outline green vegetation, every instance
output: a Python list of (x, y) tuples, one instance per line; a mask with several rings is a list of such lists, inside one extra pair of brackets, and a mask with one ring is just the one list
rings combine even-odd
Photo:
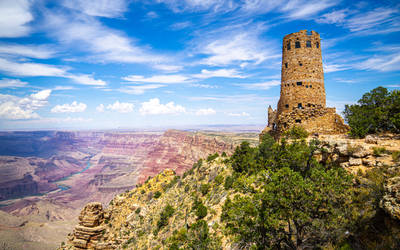
[(159, 230), (168, 225), (168, 221), (170, 217), (174, 214), (175, 210), (170, 204), (166, 205), (160, 214), (160, 218), (158, 222), (157, 223), (157, 230), (156, 228), (155, 234), (157, 234)]
[(209, 163), (213, 161), (220, 156), (219, 155), (217, 152), (214, 154), (210, 154), (207, 158), (207, 162)]
[[(289, 248), (293, 249), (304, 248), (308, 246), (321, 247), (330, 242), (337, 242), (342, 241), (352, 224), (351, 215), (352, 207), (349, 205), (353, 196), (351, 177), (341, 168), (330, 166), (322, 166), (312, 157), (314, 152), (318, 149), (319, 141), (313, 141), (308, 144), (301, 138), (307, 134), (296, 128), (286, 134), (295, 141), (288, 144), (284, 138), (280, 143), (276, 143), (265, 135), (259, 147), (253, 148), (247, 143), (242, 143), (231, 157), (232, 167), (237, 175), (233, 185), (239, 193), (234, 196), (233, 200), (229, 199), (225, 202), (221, 219), (225, 224), (228, 234), (233, 235), (240, 247), (253, 246), (258, 249), (271, 248)], [(252, 183), (257, 183), (258, 187), (252, 187)]]
[(393, 152), (392, 153), (392, 158), (394, 162), (399, 162), (400, 160), (400, 151), (395, 151)]
[(351, 129), (350, 134), (355, 137), (363, 138), (365, 135), (380, 132), (387, 132), (400, 133), (400, 90), (394, 90), (390, 92), (385, 87), (378, 87), (363, 95), (359, 101), (358, 99), (358, 104), (350, 105), (346, 105), (344, 113), (345, 119), (348, 123)]
[(373, 152), (374, 156), (380, 156), (384, 154), (388, 153), (388, 152), (385, 147), (373, 147)]
[(155, 192), (153, 197), (157, 199), (158, 198), (160, 197), (162, 193), (159, 191), (157, 191)]
[(207, 182), (207, 184), (204, 184), (204, 183), (200, 185), (200, 192), (201, 192), (203, 196), (207, 194), (210, 188), (210, 186)]

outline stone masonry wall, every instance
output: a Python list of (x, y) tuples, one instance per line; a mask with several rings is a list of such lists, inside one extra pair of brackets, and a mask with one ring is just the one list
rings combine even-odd
[(330, 134), (337, 134), (346, 133), (349, 129), (340, 116), (336, 114), (335, 108), (327, 108), (324, 84), (324, 78), (322, 62), (321, 45), (320, 37), (318, 33), (314, 31), (301, 30), (301, 31), (287, 35), (283, 38), (282, 57), (281, 90), (277, 110), (273, 110), (270, 106), (268, 109), (268, 125), (262, 133), (269, 133), (278, 138), (282, 132), (289, 129), (294, 126), (301, 126), (311, 133)]

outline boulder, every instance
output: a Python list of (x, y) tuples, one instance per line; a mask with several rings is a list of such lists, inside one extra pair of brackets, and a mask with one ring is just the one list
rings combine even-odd
[(367, 135), (365, 138), (365, 143), (372, 144), (377, 144), (377, 138), (371, 135)]
[(357, 166), (362, 164), (362, 160), (359, 158), (354, 158), (350, 157), (349, 161), (349, 165), (352, 166)]
[(395, 219), (400, 220), (400, 176), (398, 176), (388, 179), (384, 186), (385, 194), (380, 202), (380, 204), (381, 208), (385, 210), (391, 217)]

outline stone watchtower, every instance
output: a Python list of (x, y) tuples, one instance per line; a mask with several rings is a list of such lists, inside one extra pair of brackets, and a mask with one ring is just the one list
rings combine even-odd
[(277, 110), (273, 110), (270, 106), (268, 109), (268, 126), (264, 129), (263, 133), (269, 132), (275, 136), (279, 136), (284, 131), (295, 125), (301, 126), (311, 133), (334, 134), (348, 132), (348, 127), (343, 122), (343, 120), (336, 112), (335, 108), (327, 108), (324, 84), (324, 78), (322, 62), (321, 43), (319, 34), (315, 31), (307, 32), (307, 30), (304, 30), (284, 36), (283, 40), (282, 53), (281, 88), (279, 101), (277, 106)]

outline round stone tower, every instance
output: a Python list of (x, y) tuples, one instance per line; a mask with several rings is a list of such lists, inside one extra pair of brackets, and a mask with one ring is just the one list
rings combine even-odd
[(301, 31), (287, 35), (283, 38), (282, 55), (281, 88), (280, 98), (277, 109), (277, 115), (284, 113), (291, 112), (296, 109), (319, 108), (326, 108), (326, 98), (325, 94), (320, 37), (318, 33), (314, 31), (301, 30)]

